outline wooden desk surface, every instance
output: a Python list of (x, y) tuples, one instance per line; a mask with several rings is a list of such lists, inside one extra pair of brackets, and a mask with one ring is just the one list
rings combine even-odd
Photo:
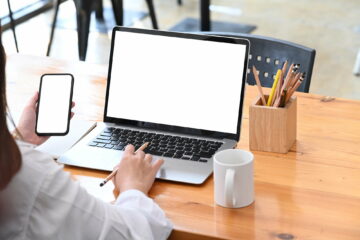
[[(164, 210), (175, 226), (171, 239), (312, 239), (355, 239), (360, 240), (360, 102), (344, 99), (336, 99), (332, 101), (320, 101), (324, 97), (311, 94), (298, 93), (298, 130), (297, 141), (288, 154), (281, 154), (261, 152), (255, 152), (255, 201), (251, 206), (240, 209), (227, 209), (215, 205), (213, 197), (213, 178), (208, 179), (203, 185), (197, 186), (161, 181), (156, 181), (150, 195)], [(9, 103), (13, 112), (19, 112), (26, 101), (37, 88), (41, 74), (52, 72), (72, 72), (75, 77), (74, 99), (77, 104), (75, 112), (79, 118), (101, 121), (103, 112), (107, 67), (77, 62), (71, 63), (64, 61), (47, 58), (13, 55), (8, 58), (7, 74)], [(248, 149), (248, 105), (257, 94), (255, 87), (247, 87), (240, 143), (237, 148)], [(100, 177), (107, 176), (105, 172), (65, 166), (66, 170), (78, 175)]]

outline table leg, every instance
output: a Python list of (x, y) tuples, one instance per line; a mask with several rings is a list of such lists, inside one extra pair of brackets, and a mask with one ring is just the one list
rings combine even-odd
[(353, 72), (355, 76), (360, 76), (360, 49), (359, 49), (356, 59), (354, 66)]
[(92, 11), (94, 8), (94, 1), (82, 0), (74, 0), (75, 5), (76, 9), (77, 24), (78, 42), (79, 59), (85, 62), (88, 43), (89, 32), (91, 16)]
[(104, 20), (103, 9), (103, 0), (98, 0), (97, 3), (96, 10), (95, 14), (96, 12), (96, 19), (99, 20), (103, 21)]
[(114, 16), (115, 16), (116, 24), (120, 26), (123, 26), (124, 21), (123, 16), (123, 0), (111, 0), (113, 8)]
[(152, 0), (146, 0), (146, 2), (148, 6), (149, 11), (152, 23), (153, 29), (158, 29), (158, 26), (155, 12), (154, 5)]
[(17, 52), (18, 54), (19, 52), (19, 51), (17, 39), (15, 29), (15, 22), (13, 16), (13, 14), (10, 3), (10, 0), (7, 0), (9, 13), (10, 20), (10, 24), (13, 34), (14, 39)]
[(201, 14), (200, 12), (201, 18), (201, 31), (211, 31), (210, 11), (210, 0), (200, 0), (200, 8)]
[(54, 35), (54, 33), (56, 25), (59, 8), (60, 3), (61, 5), (61, 0), (56, 0), (55, 6), (55, 10), (53, 18), (53, 20), (52, 24), (50, 37), (47, 50), (46, 56), (49, 56), (50, 54), (52, 44)]

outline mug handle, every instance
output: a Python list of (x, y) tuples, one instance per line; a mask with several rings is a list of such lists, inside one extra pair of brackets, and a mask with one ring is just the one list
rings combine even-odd
[(234, 207), (235, 203), (234, 198), (234, 187), (235, 171), (232, 169), (228, 169), (226, 170), (225, 179), (225, 202), (228, 207)]

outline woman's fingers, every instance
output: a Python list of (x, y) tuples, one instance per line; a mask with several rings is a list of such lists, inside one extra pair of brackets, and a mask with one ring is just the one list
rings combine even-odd
[(145, 158), (144, 159), (147, 163), (151, 164), (152, 160), (152, 155), (150, 154), (145, 154)]
[(32, 107), (36, 107), (36, 103), (38, 102), (39, 94), (39, 93), (40, 92), (36, 91), (33, 96), (29, 99), (28, 104), (28, 105)]
[(135, 150), (134, 146), (130, 144), (125, 147), (124, 155), (133, 155)]
[(136, 151), (136, 154), (134, 154), (138, 157), (140, 158), (138, 159), (144, 159), (145, 158), (145, 154), (144, 151), (140, 150)]
[(155, 176), (156, 174), (159, 170), (162, 165), (163, 165), (164, 161), (163, 159), (158, 159), (153, 163), (152, 167), (153, 173)]

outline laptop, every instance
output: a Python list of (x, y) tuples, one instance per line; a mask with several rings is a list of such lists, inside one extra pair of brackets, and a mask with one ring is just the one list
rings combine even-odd
[(213, 171), (213, 155), (221, 150), (234, 148), (239, 140), (249, 47), (249, 42), (244, 39), (130, 28), (114, 27), (112, 37), (103, 123), (98, 123), (94, 129), (71, 149), (58, 159), (60, 163), (88, 168), (111, 171), (120, 161), (126, 144), (132, 144), (137, 148), (146, 142), (150, 143), (145, 152), (152, 154), (154, 159), (163, 158), (164, 162), (156, 177), (160, 179), (196, 184), (202, 184)]

